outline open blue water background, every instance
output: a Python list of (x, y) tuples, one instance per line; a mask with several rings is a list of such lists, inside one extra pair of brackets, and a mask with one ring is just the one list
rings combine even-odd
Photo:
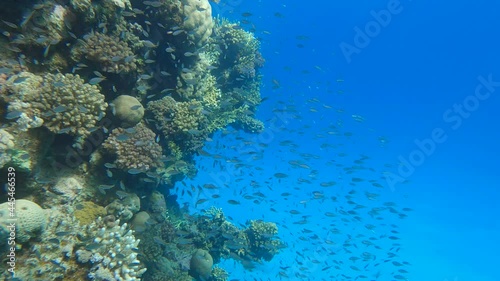
[[(187, 185), (217, 184), (221, 188), (193, 199), (182, 197), (195, 212), (213, 205), (221, 207), (236, 225), (255, 218), (276, 222), (280, 230), (279, 237), (289, 245), (270, 262), (258, 265), (251, 271), (232, 261), (224, 261), (221, 265), (231, 273), (231, 279), (250, 280), (355, 280), (467, 281), (500, 281), (498, 256), (500, 252), (500, 178), (499, 163), (500, 85), (485, 87), (483, 80), (500, 81), (500, 3), (492, 0), (481, 0), (472, 2), (392, 1), (225, 1), (213, 9), (224, 17), (252, 22), (243, 26), (248, 30), (253, 28), (261, 41), (266, 64), (262, 70), (263, 80), (262, 96), (267, 99), (260, 107), (258, 117), (266, 123), (267, 130), (259, 135), (216, 135), (205, 149), (211, 153), (239, 159), (245, 166), (238, 168), (229, 160), (201, 157), (197, 160), (200, 170), (196, 178), (186, 181)], [(374, 14), (387, 10), (391, 4), (398, 8), (386, 25), (372, 30), (371, 36), (347, 57), (340, 46), (356, 46), (356, 28), (374, 27)], [(395, 202), (395, 210), (408, 216), (401, 218), (386, 209), (381, 212), (378, 220), (366, 213), (372, 208), (383, 207), (385, 202)], [(352, 210), (346, 198), (354, 190), (351, 200), (367, 207), (359, 210), (357, 216), (339, 214), (338, 210)], [(364, 251), (377, 256), (373, 261), (353, 261), (348, 259)], [(257, 192), (264, 194), (258, 204), (242, 197)], [(361, 243), (368, 237), (378, 237), (373, 241), (379, 248)], [(296, 159), (311, 169), (292, 166), (288, 163)], [(440, 143), (428, 144), (436, 132), (441, 134)], [(365, 191), (378, 194), (374, 201), (366, 198)], [(195, 206), (198, 198), (209, 198), (209, 202)], [(464, 105), (463, 115), (453, 109), (455, 105)], [(247, 147), (238, 147), (242, 142), (235, 137), (248, 139)], [(426, 142), (428, 151), (424, 151), (415, 142)], [(325, 187), (319, 183), (335, 181), (336, 185)], [(315, 190), (323, 194), (325, 198), (314, 199)], [(289, 177), (278, 179), (274, 173), (285, 173)], [(227, 204), (230, 199), (240, 201), (240, 205)], [(476, 89), (480, 84), (482, 97), (478, 99)], [(362, 116), (363, 122), (355, 121), (352, 115)], [(369, 180), (382, 184), (382, 188), (374, 187)], [(365, 224), (376, 225), (373, 231), (366, 229)], [(387, 240), (387, 235), (395, 235), (399, 240)], [(397, 253), (396, 257), (388, 258), (387, 252)], [(287, 140), (292, 141), (296, 146), (285, 146)], [(352, 182), (352, 177), (361, 178), (362, 182)], [(324, 216), (326, 212), (335, 213), (336, 217)], [(305, 216), (307, 224), (297, 224)], [(300, 214), (291, 214), (289, 210), (298, 210)], [(332, 229), (338, 229), (341, 234), (333, 234)], [(397, 273), (401, 268), (409, 273)], [(397, 228), (398, 234), (388, 232)], [(403, 212), (402, 207), (414, 210)], [(212, 200), (215, 193), (221, 197)], [(253, 14), (244, 18), (243, 13)]]

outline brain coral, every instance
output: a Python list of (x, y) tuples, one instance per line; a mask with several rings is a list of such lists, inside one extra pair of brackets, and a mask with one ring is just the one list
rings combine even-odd
[(213, 263), (213, 259), (209, 252), (205, 250), (201, 249), (197, 249), (193, 255), (190, 261), (190, 275), (194, 277), (198, 280), (206, 280), (210, 277), (212, 269)]
[(160, 159), (162, 155), (162, 148), (155, 140), (155, 133), (142, 123), (128, 129), (118, 128), (114, 129), (106, 140), (103, 145), (104, 149), (117, 157), (115, 163), (117, 167), (124, 170), (135, 169), (146, 171), (153, 168), (160, 167), (161, 164)]
[(135, 125), (141, 121), (144, 115), (144, 108), (140, 102), (134, 97), (127, 95), (120, 95), (114, 100), (112, 104), (114, 108), (114, 114), (120, 122), (121, 127), (127, 128)]
[[(37, 204), (28, 200), (20, 199), (15, 201), (15, 213), (17, 220), (15, 225), (16, 233), (16, 243), (25, 243), (31, 238), (36, 236), (40, 232), (44, 230), (47, 223), (45, 211)], [(8, 202), (0, 204), (0, 237), (5, 237), (5, 234), (9, 232), (7, 226), (11, 223), (10, 218), (10, 212), (9, 208), (11, 207)], [(8, 239), (2, 239), (2, 243), (6, 243)]]
[[(97, 86), (85, 83), (78, 75), (66, 74), (48, 74), (42, 78), (31, 74), (21, 73), (10, 78), (7, 83), (7, 88), (14, 96), (12, 103), (9, 104), (9, 111), (17, 111), (21, 112), (28, 118), (32, 120), (43, 119), (43, 125), (53, 132), (59, 134), (66, 133), (78, 137), (77, 143), (82, 143), (84, 138), (90, 134), (90, 129), (96, 126), (97, 121), (103, 117), (107, 104), (104, 100), (104, 97)], [(23, 120), (23, 116), (19, 120)]]

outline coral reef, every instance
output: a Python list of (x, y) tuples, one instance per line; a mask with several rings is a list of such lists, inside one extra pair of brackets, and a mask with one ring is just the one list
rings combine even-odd
[(91, 263), (92, 265), (88, 277), (92, 280), (141, 280), (140, 278), (147, 270), (137, 258), (137, 251), (140, 240), (135, 238), (133, 231), (129, 229), (126, 223), (121, 226), (119, 220), (115, 222), (112, 226), (104, 224), (103, 220), (99, 219), (87, 228), (87, 235), (94, 238), (92, 242), (83, 248), (76, 251), (77, 261), (81, 263)]
[(210, 277), (212, 270), (213, 263), (213, 259), (209, 252), (205, 250), (201, 249), (197, 249), (192, 256), (190, 262), (190, 275), (194, 277), (195, 279), (200, 280), (206, 280)]
[[(38, 233), (36, 239), (32, 239), (22, 247), (18, 247), (16, 255), (17, 257), (15, 277), (24, 280), (85, 280), (88, 269), (77, 266), (73, 252), (75, 245), (81, 243), (80, 237), (84, 230), (73, 217), (68, 213), (72, 212), (63, 205), (55, 205), (49, 210), (47, 210), (47, 223), (42, 232)], [(1, 276), (6, 280), (10, 280), (7, 270), (4, 270)]]
[(115, 164), (119, 168), (125, 171), (135, 171), (144, 172), (161, 166), (162, 147), (155, 140), (156, 134), (142, 123), (140, 123), (130, 129), (118, 128), (114, 129), (103, 144), (103, 148), (108, 152), (116, 156)]
[(96, 125), (97, 121), (103, 117), (107, 104), (104, 100), (104, 96), (100, 92), (97, 86), (85, 83), (78, 75), (66, 74), (47, 74), (43, 78), (30, 73), (23, 72), (17, 75), (12, 76), (7, 82), (6, 86), (11, 95), (8, 109), (11, 114), (16, 114), (18, 118), (17, 122), (20, 128), (24, 130), (42, 125), (49, 129), (51, 132), (59, 134), (69, 134), (77, 137), (77, 143), (82, 143)]
[(245, 267), (252, 268), (254, 262), (258, 262), (262, 259), (266, 259), (279, 252), (284, 246), (282, 242), (276, 238), (277, 230), (276, 224), (259, 221), (252, 221), (247, 229), (240, 229), (228, 221), (221, 209), (211, 207), (200, 216), (186, 217), (180, 221), (171, 216), (162, 222), (152, 223), (149, 231), (141, 234), (141, 242), (138, 246), (144, 250), (146, 264), (151, 263), (158, 266), (150, 266), (146, 277), (154, 276), (166, 278), (162, 280), (174, 280), (169, 278), (179, 272), (187, 272), (198, 280), (226, 280), (228, 274), (219, 268), (212, 269), (212, 265), (219, 262), (223, 258), (231, 258), (241, 262)]
[[(228, 273), (215, 265), (223, 258), (232, 258), (250, 267), (253, 262), (270, 259), (283, 246), (271, 224), (255, 221), (246, 229), (239, 228), (227, 220), (221, 210), (212, 209), (200, 215), (189, 215), (177, 204), (175, 195), (164, 198), (179, 180), (196, 175), (195, 157), (213, 133), (230, 125), (255, 134), (263, 130), (263, 123), (255, 118), (256, 107), (261, 103), (259, 68), (265, 63), (259, 52), (260, 43), (253, 34), (226, 20), (214, 20), (209, 0), (156, 1), (104, 0), (30, 1), (5, 0), (0, 11), (2, 34), (0, 46), (5, 52), (0, 55), (0, 114), (4, 124), (0, 130), (0, 166), (14, 166), (18, 172), (17, 189), (50, 212), (29, 201), (18, 200), (18, 204), (27, 208), (17, 212), (23, 227), (19, 229), (19, 278), (23, 280), (193, 280), (189, 273), (199, 280), (228, 280)], [(119, 223), (131, 221), (136, 233)], [(0, 214), (6, 215), (3, 203)]]
[(132, 194), (123, 193), (122, 198), (116, 199), (111, 203), (105, 207), (107, 214), (118, 218), (122, 221), (129, 221), (134, 215), (136, 213), (140, 210), (140, 206), (141, 206), (139, 197), (135, 194), (131, 193)]
[(47, 222), (45, 211), (37, 204), (31, 201), (23, 199), (19, 199), (14, 202), (7, 202), (0, 204), (0, 237), (2, 238), (0, 243), (7, 243), (10, 231), (9, 228), (11, 225), (11, 219), (15, 218), (16, 220), (14, 224), (15, 228), (15, 242), (22, 244), (27, 242), (32, 238), (37, 236), (45, 229)]
[(114, 114), (117, 118), (121, 127), (126, 128), (132, 127), (139, 123), (142, 119), (144, 115), (144, 108), (140, 102), (134, 97), (126, 95), (119, 95), (110, 105), (113, 109)]
[(137, 70), (136, 58), (134, 53), (127, 43), (116, 36), (112, 36), (95, 32), (93, 32), (84, 36), (84, 41), (80, 41), (71, 51), (73, 56), (73, 61), (82, 62), (84, 57), (89, 63), (95, 64), (101, 71), (112, 73), (127, 73)]

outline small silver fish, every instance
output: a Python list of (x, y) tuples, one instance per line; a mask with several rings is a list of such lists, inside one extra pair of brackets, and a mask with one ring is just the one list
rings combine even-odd
[(158, 45), (151, 42), (152, 41), (146, 40), (144, 40), (142, 41), (144, 46), (148, 48), (156, 48)]
[(5, 118), (8, 120), (19, 118), (23, 113), (24, 112), (19, 111), (15, 110), (17, 111), (12, 111), (6, 114)]
[(117, 136), (116, 139), (116, 140), (121, 141), (126, 141), (130, 139), (131, 138), (127, 135), (125, 134), (121, 134)]
[(127, 171), (127, 172), (132, 175), (135, 175), (141, 173), (142, 171), (138, 169), (134, 168), (130, 169)]
[(51, 110), (56, 113), (61, 113), (67, 111), (69, 108), (66, 106), (60, 105), (55, 108)]
[(106, 79), (101, 77), (100, 77), (97, 77), (90, 79), (89, 82), (90, 85), (94, 85), (98, 84), (104, 80)]
[(116, 164), (109, 163), (105, 163), (104, 166), (109, 169), (114, 168), (118, 167), (116, 165)]
[(97, 243), (92, 243), (85, 246), (86, 251), (87, 250), (90, 251), (95, 250), (101, 247), (101, 244)]
[(128, 56), (124, 58), (124, 62), (127, 63), (132, 62), (135, 58), (135, 56), (131, 55), (133, 56)]
[(116, 190), (116, 194), (119, 198), (121, 200), (128, 197), (129, 195), (129, 194), (123, 191), (118, 190), (117, 192)]
[(65, 127), (67, 128), (63, 128), (58, 131), (57, 134), (64, 134), (69, 132), (74, 128), (70, 127)]
[(186, 31), (183, 30), (177, 30), (173, 32), (172, 35), (175, 36), (176, 36)]

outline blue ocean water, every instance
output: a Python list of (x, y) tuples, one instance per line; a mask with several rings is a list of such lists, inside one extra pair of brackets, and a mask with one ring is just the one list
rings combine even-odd
[[(231, 273), (231, 279), (258, 280), (420, 280), (432, 281), (500, 280), (498, 269), (500, 222), (498, 161), (500, 157), (498, 128), (500, 99), (500, 42), (498, 35), (500, 5), (495, 1), (439, 3), (428, 1), (236, 1), (221, 1), (214, 9), (220, 16), (249, 23), (241, 24), (261, 39), (264, 58), (262, 97), (267, 99), (259, 108), (258, 117), (266, 122), (266, 130), (258, 135), (217, 134), (205, 148), (209, 153), (223, 155), (223, 159), (200, 157), (197, 161), (201, 172), (186, 185), (212, 183), (223, 187), (216, 191), (206, 190), (201, 198), (221, 197), (209, 201), (223, 210), (237, 225), (256, 218), (276, 222), (280, 230), (279, 236), (289, 246), (271, 261), (249, 270), (230, 260), (221, 265)], [(188, 202), (193, 213), (211, 205)], [(235, 139), (242, 136), (247, 141), (245, 146)], [(231, 157), (241, 160), (238, 165), (230, 161)], [(237, 200), (240, 204), (228, 204), (227, 200)]]

